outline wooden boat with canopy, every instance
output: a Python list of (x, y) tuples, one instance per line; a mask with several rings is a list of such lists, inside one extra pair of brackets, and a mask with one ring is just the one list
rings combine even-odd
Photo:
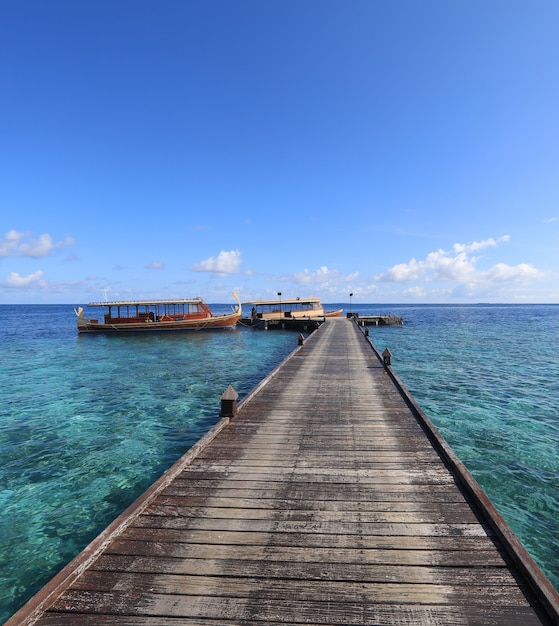
[(236, 293), (232, 293), (238, 303), (231, 314), (214, 315), (202, 298), (161, 300), (141, 300), (94, 302), (87, 304), (91, 308), (104, 307), (106, 310), (102, 318), (86, 317), (82, 307), (75, 309), (78, 333), (101, 332), (144, 332), (190, 330), (213, 329), (234, 327), (242, 316), (242, 306)]
[(251, 316), (242, 319), (240, 324), (247, 325), (257, 325), (263, 322), (270, 322), (274, 323), (295, 320), (318, 320), (329, 317), (341, 317), (343, 309), (325, 311), (319, 297), (310, 297), (308, 298), (282, 299), (272, 300), (261, 300), (243, 303), (244, 308), (251, 310)]

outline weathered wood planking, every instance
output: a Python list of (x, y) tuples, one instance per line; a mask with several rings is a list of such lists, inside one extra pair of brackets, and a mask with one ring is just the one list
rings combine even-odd
[(328, 320), (241, 404), (237, 417), (223, 421), (6, 625), (43, 625), (218, 625), (279, 624), (496, 625), (557, 624), (558, 597), (471, 478), (407, 393), (390, 368), (386, 368), (354, 323), (344, 318)]

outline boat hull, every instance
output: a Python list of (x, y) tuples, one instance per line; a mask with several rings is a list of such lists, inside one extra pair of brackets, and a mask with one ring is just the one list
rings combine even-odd
[(324, 317), (341, 317), (342, 315), (343, 309), (337, 309), (339, 310), (335, 310), (324, 312)]

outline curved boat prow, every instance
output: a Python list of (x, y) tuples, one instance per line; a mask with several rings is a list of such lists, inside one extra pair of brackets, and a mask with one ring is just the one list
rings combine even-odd
[(77, 327), (80, 332), (86, 329), (87, 329), (88, 321), (83, 315), (84, 311), (83, 307), (77, 307), (79, 308), (74, 308), (74, 312), (76, 315), (78, 319), (77, 320)]
[(235, 308), (235, 312), (239, 314), (240, 315), (242, 315), (242, 305), (240, 300), (236, 292), (233, 292), (232, 294), (238, 304)]

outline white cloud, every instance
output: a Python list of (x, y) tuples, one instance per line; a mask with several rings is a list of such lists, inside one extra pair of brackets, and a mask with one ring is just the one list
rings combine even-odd
[(307, 268), (286, 278), (286, 279), (301, 285), (309, 285), (313, 284), (322, 287), (326, 287), (355, 280), (358, 276), (360, 272), (356, 272), (349, 275), (343, 275), (337, 270), (330, 270), (327, 266), (322, 266), (313, 273), (311, 273)]
[(240, 250), (236, 249), (237, 250), (225, 251), (221, 251), (217, 257), (210, 257), (190, 267), (191, 271), (204, 272), (209, 272), (222, 275), (229, 274), (239, 273), (241, 269), (242, 257)]
[(389, 269), (385, 274), (375, 276), (375, 280), (389, 282), (401, 282), (420, 279), (425, 273), (424, 263), (416, 261), (413, 257), (407, 264), (398, 264)]
[(14, 230), (10, 230), (4, 237), (0, 242), (0, 257), (17, 256), (13, 253), (17, 250), (18, 243), (25, 235)]
[(398, 264), (389, 269), (386, 273), (375, 276), (375, 279), (381, 282), (408, 282), (421, 280), (427, 282), (452, 282), (464, 285), (473, 286), (488, 285), (492, 283), (519, 282), (543, 278), (543, 272), (528, 264), (523, 263), (516, 266), (510, 266), (503, 263), (498, 263), (486, 270), (479, 270), (476, 266), (480, 258), (471, 254), (507, 241), (511, 238), (507, 235), (496, 239), (490, 238), (483, 241), (466, 244), (458, 243), (453, 246), (452, 251), (439, 250), (428, 254), (424, 260), (419, 261), (413, 258), (408, 263)]
[(509, 235), (505, 235), (497, 239), (491, 238), (480, 242), (474, 242), (467, 244), (460, 244), (458, 243), (454, 244), (453, 248), (456, 253), (468, 253), (483, 249), (489, 247), (493, 247), (497, 246), (500, 242), (507, 242), (511, 239)]
[(58, 242), (54, 242), (52, 236), (46, 233), (41, 235), (35, 239), (31, 238), (29, 233), (25, 233), (11, 230), (0, 241), (0, 257), (21, 257), (42, 258), (63, 247), (74, 245), (74, 238), (68, 237)]
[(492, 282), (508, 282), (512, 281), (519, 282), (523, 282), (543, 278), (544, 273), (528, 264), (523, 263), (516, 266), (509, 266), (502, 263), (498, 263), (486, 272), (481, 273), (486, 279)]
[(23, 288), (31, 286), (45, 286), (46, 283), (42, 280), (43, 271), (39, 270), (32, 274), (25, 276), (21, 276), (19, 273), (15, 272), (10, 273), (7, 278), (2, 284), (6, 287), (17, 288)]
[(145, 269), (154, 270), (160, 270), (165, 268), (165, 264), (162, 262), (153, 262), (145, 266)]
[(427, 294), (426, 290), (421, 286), (413, 286), (403, 292), (405, 296), (410, 296), (416, 298), (425, 298)]

